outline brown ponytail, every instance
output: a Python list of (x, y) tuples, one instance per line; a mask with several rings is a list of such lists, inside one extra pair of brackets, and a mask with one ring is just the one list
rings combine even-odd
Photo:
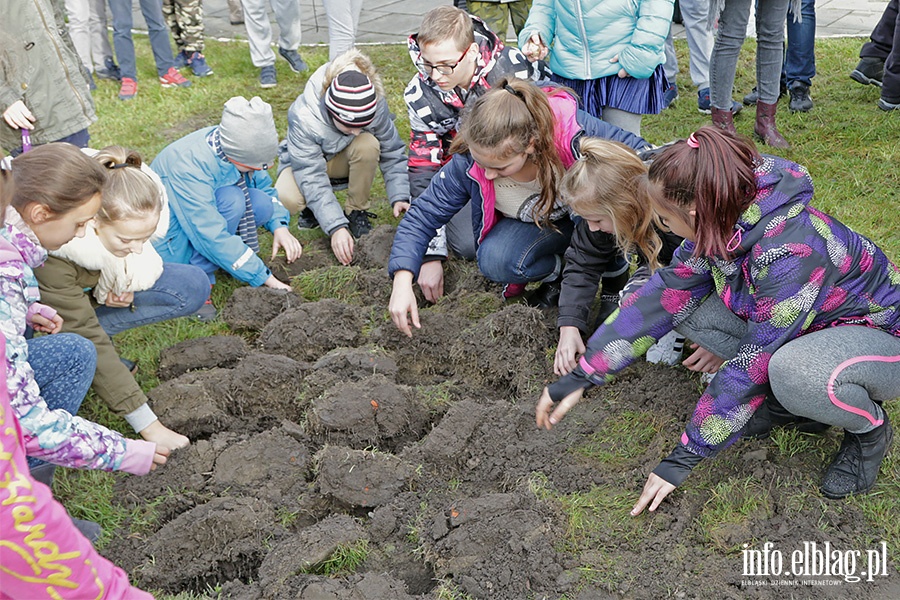
[(62, 215), (83, 205), (96, 195), (103, 193), (107, 181), (106, 170), (76, 147), (66, 143), (50, 143), (37, 146), (30, 151), (11, 160), (14, 185), (11, 204), (15, 208), (21, 210), (33, 202), (43, 205), (54, 215)]

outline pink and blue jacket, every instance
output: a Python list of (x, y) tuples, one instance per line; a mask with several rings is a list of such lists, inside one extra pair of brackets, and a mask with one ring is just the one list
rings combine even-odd
[(39, 299), (39, 289), (33, 270), (44, 262), (48, 253), (35, 240), (25, 224), (19, 223), (0, 226), (0, 328), (6, 341), (4, 357), (6, 372), (6, 387), (16, 416), (24, 432), (28, 455), (62, 466), (108, 470), (119, 470), (141, 475), (149, 472), (157, 445), (150, 442), (129, 439), (100, 425), (70, 414), (64, 410), (50, 410), (41, 395), (28, 360), (28, 346), (24, 336), (27, 316), (35, 312), (32, 308)]
[(677, 250), (671, 266), (658, 270), (645, 285), (622, 304), (619, 311), (593, 334), (576, 370), (550, 386), (551, 397), (557, 401), (576, 388), (603, 384), (645, 352), (652, 344), (684, 320), (712, 293), (716, 293), (733, 313), (749, 324), (736, 357), (725, 362), (698, 402), (676, 450), (653, 472), (678, 486), (702, 457), (709, 457), (736, 441), (750, 418), (769, 392), (768, 362), (776, 350), (799, 336), (826, 328), (845, 325), (858, 325), (881, 329), (900, 338), (900, 271), (873, 242), (811, 206), (814, 186), (805, 168), (774, 156), (765, 156), (756, 169), (757, 192), (754, 201), (743, 213), (733, 228), (741, 242), (730, 258), (692, 256), (694, 245), (687, 241)]
[[(125, 572), (97, 553), (91, 544), (75, 527), (63, 506), (54, 500), (48, 487), (31, 478), (27, 464), (24, 438), (10, 403), (8, 389), (0, 386), (0, 541), (0, 599), (46, 599), (152, 600), (152, 595), (131, 586)], [(5, 363), (0, 363), (0, 378), (4, 378), (7, 372)], [(0, 352), (6, 353), (6, 339), (0, 339)]]
[[(427, 189), (416, 199), (398, 226), (389, 263), (390, 277), (398, 270), (409, 270), (417, 276), (427, 249), (429, 255), (446, 256), (447, 248), (436, 248), (434, 242), (429, 245), (437, 230), (444, 225), (471, 200), (475, 239), (480, 243), (502, 216), (495, 209), (495, 192), (493, 182), (486, 177), (484, 169), (477, 164), (469, 153), (454, 155), (432, 179)], [(580, 140), (584, 135), (618, 141), (638, 151), (651, 147), (644, 139), (600, 120), (579, 109), (576, 100), (566, 92), (547, 97), (555, 118), (555, 146), (565, 167), (570, 167), (579, 156)]]

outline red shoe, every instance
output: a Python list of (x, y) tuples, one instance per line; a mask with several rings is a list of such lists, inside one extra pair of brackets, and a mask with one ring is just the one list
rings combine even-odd
[(137, 83), (133, 78), (122, 77), (120, 91), (118, 95), (119, 99), (124, 101), (133, 99), (137, 93)]
[(191, 82), (184, 78), (175, 67), (171, 67), (165, 75), (159, 77), (160, 84), (165, 88), (174, 87), (187, 87), (191, 86)]
[(512, 283), (506, 283), (503, 288), (502, 295), (504, 300), (509, 300), (523, 295), (526, 289), (526, 284)]

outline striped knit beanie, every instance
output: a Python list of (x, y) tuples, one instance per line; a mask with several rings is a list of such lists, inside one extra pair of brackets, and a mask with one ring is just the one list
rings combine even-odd
[(325, 106), (331, 116), (337, 121), (348, 127), (357, 128), (370, 124), (375, 119), (377, 97), (374, 86), (367, 76), (358, 71), (350, 70), (341, 73), (333, 80), (326, 93)]

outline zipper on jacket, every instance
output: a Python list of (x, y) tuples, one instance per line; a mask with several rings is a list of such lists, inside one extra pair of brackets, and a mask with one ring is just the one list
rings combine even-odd
[[(55, 49), (65, 73), (67, 81), (74, 92), (76, 97), (81, 105), (83, 114), (87, 117), (87, 108), (82, 97), (77, 88), (72, 81), (68, 67), (61, 52), (58, 44), (56, 38), (59, 34), (56, 22), (54, 17), (54, 26), (52, 30), (55, 34), (50, 36)], [(48, 26), (45, 16), (37, 0), (34, 0), (34, 4), (40, 15), (45, 28), (49, 32), (51, 30)]]
[(593, 79), (590, 61), (590, 50), (588, 46), (588, 40), (584, 24), (584, 20), (581, 1), (579, 0), (575, 3), (577, 12), (577, 16), (581, 34), (581, 38), (583, 45), (584, 66), (586, 73), (585, 80)]

